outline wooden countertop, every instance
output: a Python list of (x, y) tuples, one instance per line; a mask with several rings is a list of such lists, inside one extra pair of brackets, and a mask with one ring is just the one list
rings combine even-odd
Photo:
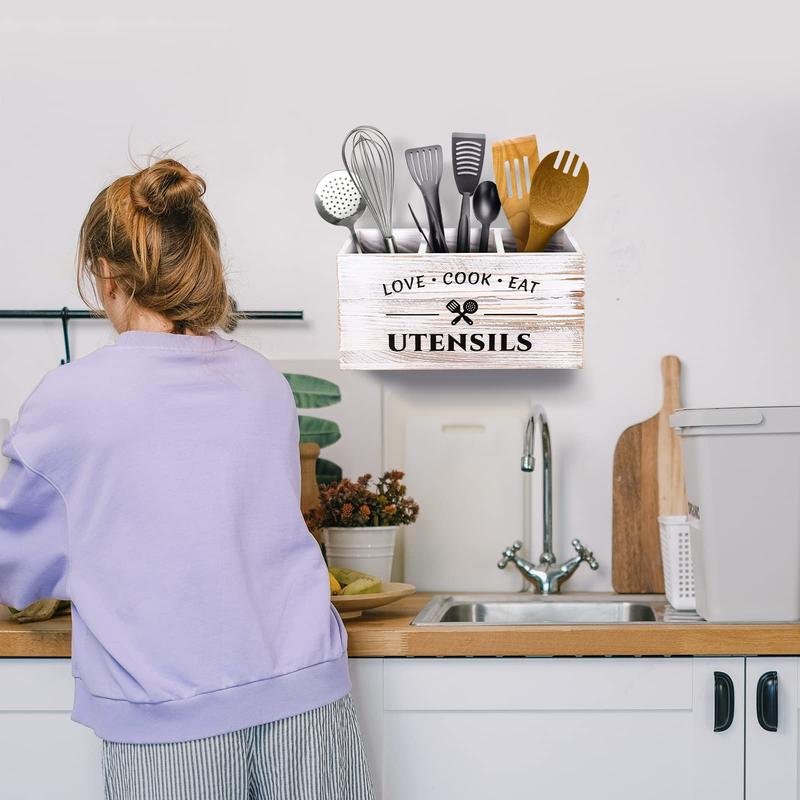
[[(639, 623), (573, 626), (505, 626), (413, 627), (408, 624), (430, 598), (432, 593), (419, 593), (346, 622), (349, 641), (349, 653), (353, 657), (432, 656), (635, 656), (692, 655), (721, 656), (736, 655), (800, 655), (800, 624)], [(69, 657), (71, 653), (71, 624), (69, 615), (46, 621), (21, 625), (10, 621), (6, 610), (0, 606), (0, 657)]]
[(64, 615), (40, 622), (21, 624), (11, 621), (7, 607), (0, 605), (0, 657), (69, 657), (71, 653), (71, 615)]

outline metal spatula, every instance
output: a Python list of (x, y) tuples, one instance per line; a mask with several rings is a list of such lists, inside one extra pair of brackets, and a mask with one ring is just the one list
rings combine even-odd
[(405, 153), (407, 164), (412, 177), (422, 194), (424, 199), (429, 222), (429, 235), (434, 252), (444, 253), (449, 252), (445, 239), (443, 221), (439, 196), (439, 187), (443, 170), (443, 154), (441, 145), (433, 145), (424, 147), (407, 149)]
[(523, 251), (527, 242), (529, 227), (529, 192), (532, 177), (539, 163), (537, 137), (531, 136), (499, 141), (493, 144), (493, 160), (495, 179), (503, 208), (515, 238), (518, 252)]
[(456, 252), (470, 252), (470, 246), (469, 207), (471, 198), (480, 180), (484, 158), (486, 136), (481, 134), (452, 133), (452, 160), (456, 186), (462, 197), (462, 201), (458, 227)]

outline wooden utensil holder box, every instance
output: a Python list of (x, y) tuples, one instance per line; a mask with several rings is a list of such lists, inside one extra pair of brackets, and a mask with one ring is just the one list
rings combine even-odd
[[(567, 230), (558, 231), (542, 253), (517, 253), (511, 229), (492, 229), (488, 253), (430, 253), (417, 229), (394, 230), (398, 253), (386, 254), (380, 232), (371, 228), (358, 230), (364, 253), (359, 255), (349, 239), (338, 255), (338, 300), (339, 362), (342, 369), (571, 369), (583, 367), (585, 258)], [(447, 245), (455, 249), (455, 229), (446, 230)], [(479, 231), (471, 231), (472, 247), (477, 247)]]

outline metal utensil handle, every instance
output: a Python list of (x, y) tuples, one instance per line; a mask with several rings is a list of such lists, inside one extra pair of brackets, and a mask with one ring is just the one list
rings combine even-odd
[(408, 207), (415, 224), (418, 230), (422, 236), (427, 246), (428, 252), (433, 252), (431, 244), (427, 236), (422, 228), (412, 207), (409, 202)]
[(456, 251), (461, 253), (470, 251), (470, 238), (469, 217), (470, 195), (465, 192), (462, 196), (462, 201), (458, 226)]
[(482, 225), (481, 229), (479, 245), (479, 252), (488, 252), (488, 243), (489, 239), (490, 227), (488, 223)]
[(443, 253), (448, 252), (448, 248), (446, 243), (441, 221), (441, 211), (437, 216), (437, 212), (433, 204), (424, 193), (423, 195), (429, 223), (429, 233), (431, 245), (434, 252)]
[(361, 245), (360, 240), (356, 231), (354, 224), (351, 224), (347, 226), (351, 234), (352, 240), (354, 245), (355, 251), (360, 254), (363, 254), (363, 249)]
[(442, 252), (449, 253), (449, 248), (446, 241), (443, 216), (440, 201), (438, 186), (433, 192), (433, 199), (434, 203), (433, 208), (437, 226), (441, 239)]

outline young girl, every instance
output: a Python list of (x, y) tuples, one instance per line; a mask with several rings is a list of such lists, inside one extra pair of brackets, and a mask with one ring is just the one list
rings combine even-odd
[(2, 447), (11, 464), (0, 484), (0, 602), (19, 608), (44, 597), (72, 600), (74, 699), (73, 719), (94, 729), (102, 739), (106, 795), (109, 800), (359, 800), (374, 796), (350, 693), (345, 628), (330, 602), (328, 575), (320, 550), (304, 523), (299, 506), (298, 419), (287, 381), (258, 353), (213, 331), (230, 329), (233, 314), (224, 279), (216, 225), (202, 198), (206, 184), (181, 164), (168, 158), (110, 184), (92, 203), (79, 234), (79, 288), (91, 283), (119, 336), (115, 343), (47, 374), (24, 404)]

